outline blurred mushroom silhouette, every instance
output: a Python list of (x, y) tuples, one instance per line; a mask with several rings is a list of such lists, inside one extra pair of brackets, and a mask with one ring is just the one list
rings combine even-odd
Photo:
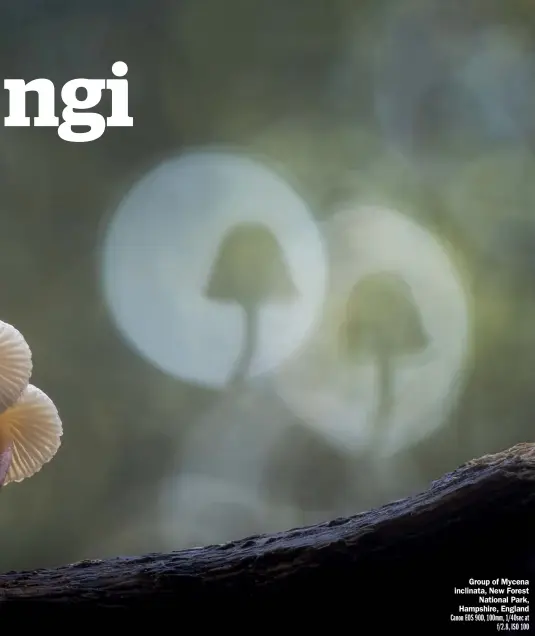
[(394, 389), (395, 357), (419, 354), (428, 346), (429, 338), (423, 326), (418, 309), (409, 285), (396, 273), (380, 272), (368, 276), (359, 281), (353, 288), (346, 305), (347, 315), (346, 321), (342, 326), (341, 342), (344, 356), (353, 361), (366, 357), (372, 357), (376, 360), (378, 375), (378, 401), (373, 426), (375, 439), (381, 437), (393, 411), (395, 393)]
[(241, 223), (227, 233), (222, 242), (216, 259), (214, 263), (205, 294), (207, 298), (220, 302), (237, 303), (243, 307), (245, 322), (245, 336), (243, 346), (230, 380), (230, 386), (237, 386), (242, 384), (248, 373), (256, 348), (258, 333), (258, 312), (260, 303), (275, 302), (289, 302), (297, 295), (297, 290), (288, 272), (281, 249), (273, 233), (260, 223)]

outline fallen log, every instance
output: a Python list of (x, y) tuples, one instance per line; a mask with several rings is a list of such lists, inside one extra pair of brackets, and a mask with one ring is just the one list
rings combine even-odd
[(169, 553), (84, 561), (52, 569), (0, 574), (0, 616), (16, 612), (22, 617), (36, 614), (27, 608), (54, 610), (79, 608), (126, 610), (180, 608), (180, 620), (203, 607), (206, 613), (223, 605), (227, 611), (243, 611), (249, 607), (269, 609), (272, 614), (285, 607), (306, 615), (369, 616), (379, 626), (394, 620), (400, 628), (448, 622), (461, 602), (474, 606), (475, 596), (453, 593), (469, 586), (469, 580), (503, 579), (524, 580), (535, 575), (535, 444), (519, 444), (503, 452), (475, 459), (437, 480), (424, 492), (351, 517), (269, 535), (260, 535), (228, 543)]

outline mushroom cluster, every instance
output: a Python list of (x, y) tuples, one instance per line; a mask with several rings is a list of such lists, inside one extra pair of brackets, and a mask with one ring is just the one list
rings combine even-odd
[(32, 356), (30, 348), (21, 333), (10, 324), (0, 321), (0, 486), (4, 486), (11, 482), (19, 482), (37, 473), (56, 453), (61, 443), (62, 425), (57, 409), (51, 399), (41, 390), (29, 383), (32, 371)]

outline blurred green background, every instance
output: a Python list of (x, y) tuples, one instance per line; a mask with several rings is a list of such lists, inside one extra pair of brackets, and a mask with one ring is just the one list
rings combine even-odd
[[(32, 381), (54, 399), (64, 423), (64, 442), (56, 458), (35, 477), (2, 490), (0, 498), (0, 570), (31, 568), (93, 557), (173, 549), (294, 526), (364, 509), (412, 493), (469, 458), (532, 439), (535, 428), (535, 162), (535, 10), (527, 0), (457, 2), (338, 0), (70, 0), (4, 0), (0, 6), (0, 75), (4, 78), (49, 78), (59, 86), (76, 77), (107, 78), (115, 60), (127, 62), (133, 128), (108, 129), (97, 142), (76, 144), (60, 140), (55, 129), (0, 127), (0, 318), (17, 326), (32, 347), (35, 367)], [(405, 212), (445, 244), (467, 292), (472, 332), (461, 391), (436, 432), (384, 462), (385, 479), (377, 479), (377, 466), (367, 453), (345, 452), (309, 427), (284, 403), (257, 391), (211, 388), (169, 376), (142, 358), (120, 336), (102, 294), (99, 245), (111, 214), (132, 183), (164, 159), (187, 148), (207, 145), (237, 147), (275, 164), (306, 199), (318, 221), (327, 221), (345, 200), (384, 204)], [(281, 436), (267, 449), (260, 478), (247, 463), (231, 485), (209, 469), (226, 443), (243, 458), (276, 420)], [(196, 441), (205, 462), (192, 469), (190, 434), (208, 417), (220, 438)], [(184, 466), (199, 475), (177, 504), (172, 485)], [(7, 91), (1, 91), (0, 111), (7, 115)], [(261, 490), (247, 490), (251, 480), (262, 482)]]

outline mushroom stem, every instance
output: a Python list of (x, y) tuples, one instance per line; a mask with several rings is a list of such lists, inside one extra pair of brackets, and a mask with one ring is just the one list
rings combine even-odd
[(258, 332), (258, 306), (254, 301), (241, 304), (244, 312), (245, 333), (241, 351), (233, 370), (229, 384), (230, 388), (236, 388), (242, 386), (248, 374), (254, 354), (256, 349)]
[(7, 448), (0, 453), (0, 487), (3, 486), (5, 480), (11, 464), (12, 458), (12, 445), (10, 444)]
[(373, 426), (374, 438), (378, 444), (383, 435), (391, 415), (394, 402), (394, 373), (391, 354), (387, 346), (383, 343), (379, 341), (377, 351), (378, 398), (377, 402), (377, 406), (374, 418)]

